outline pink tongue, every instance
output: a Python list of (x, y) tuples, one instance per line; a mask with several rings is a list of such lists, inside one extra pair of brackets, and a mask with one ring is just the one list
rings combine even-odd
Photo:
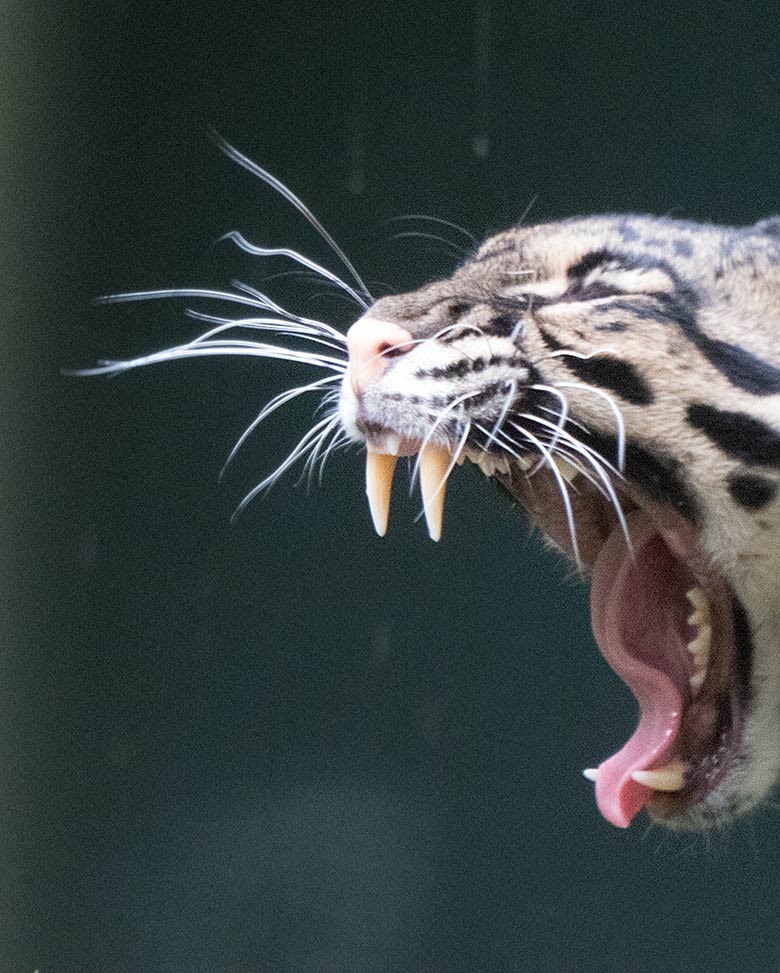
[(675, 741), (681, 714), (683, 695), (688, 688), (687, 654), (683, 638), (685, 611), (684, 593), (690, 584), (683, 566), (673, 557), (647, 517), (638, 510), (626, 517), (635, 559), (631, 558), (621, 529), (614, 529), (598, 556), (592, 572), (591, 605), (593, 631), (604, 658), (635, 695), (641, 712), (638, 727), (622, 749), (599, 766), (595, 797), (602, 815), (616, 826), (626, 828), (655, 792), (631, 779), (631, 772), (664, 765), (670, 759), (663, 760)]

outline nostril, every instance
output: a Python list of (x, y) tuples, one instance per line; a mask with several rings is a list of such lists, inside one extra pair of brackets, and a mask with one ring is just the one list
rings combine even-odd
[(392, 322), (366, 316), (358, 320), (347, 332), (347, 344), (349, 356), (349, 372), (353, 389), (357, 395), (377, 381), (388, 367), (390, 360), (404, 355), (412, 346), (412, 335), (404, 328)]
[(405, 354), (408, 349), (408, 345), (392, 344), (385, 342), (378, 349), (378, 354), (385, 358), (396, 358)]

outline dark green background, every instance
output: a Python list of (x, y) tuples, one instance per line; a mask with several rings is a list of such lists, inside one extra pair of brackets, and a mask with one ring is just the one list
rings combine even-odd
[[(221, 486), (215, 480), (229, 446), (267, 398), (301, 376), (294, 368), (255, 361), (182, 363), (108, 380), (64, 379), (59, 369), (152, 350), (196, 334), (177, 303), (94, 308), (95, 294), (158, 286), (225, 284), (233, 275), (256, 285), (288, 266), (251, 260), (216, 239), (233, 228), (266, 245), (290, 245), (337, 266), (305, 223), (258, 182), (220, 156), (204, 135), (210, 124), (304, 196), (378, 290), (412, 287), (450, 270), (456, 257), (432, 241), (391, 239), (401, 214), (425, 213), (453, 220), (482, 235), (515, 222), (535, 196), (534, 218), (631, 209), (742, 224), (780, 209), (780, 47), (775, 16), (729, 4), (446, 3), (367, 5), (220, 3), (5, 4), (0, 14), (2, 270), (0, 782), (0, 971), (420, 971), (776, 969), (780, 821), (773, 805), (721, 835), (676, 838), (638, 819), (626, 833), (604, 823), (579, 772), (617, 748), (633, 726), (634, 704), (603, 662), (590, 636), (585, 593), (474, 469), (452, 478), (442, 544), (427, 542), (413, 502), (399, 488), (390, 533), (382, 542), (370, 530), (358, 452), (338, 455), (309, 495), (289, 477), (231, 527), (232, 508), (308, 427), (313, 403), (304, 403), (257, 433)], [(346, 328), (354, 312), (292, 277), (267, 283), (282, 298)]]

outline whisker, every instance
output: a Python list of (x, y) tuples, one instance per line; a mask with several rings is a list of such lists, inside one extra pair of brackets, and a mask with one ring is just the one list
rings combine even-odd
[[(244, 295), (227, 291), (223, 291), (206, 288), (164, 288), (143, 291), (127, 292), (100, 296), (94, 299), (95, 304), (111, 304), (158, 299), (179, 298), (205, 298), (226, 301), (260, 308), (265, 310), (276, 309), (276, 306), (257, 291), (250, 291), (254, 299)], [(282, 308), (277, 308), (280, 312), (285, 313)]]
[[(631, 542), (621, 503), (608, 472), (622, 479), (620, 472), (591, 448), (574, 437), (565, 430), (560, 430), (558, 426), (541, 417), (522, 412), (519, 417), (539, 424), (552, 430), (555, 443), (548, 443), (548, 447), (554, 452), (564, 453), (559, 441), (564, 441), (566, 451), (580, 455), (590, 466), (602, 484), (595, 482), (582, 467), (578, 466), (579, 470), (611, 504), (615, 510), (621, 529), (630, 550)], [(527, 436), (527, 429), (513, 422), (513, 426)], [(533, 475), (534, 469), (528, 475)]]
[(292, 361), (314, 367), (325, 368), (341, 374), (347, 370), (343, 360), (257, 343), (224, 341), (195, 346), (189, 345), (177, 346), (132, 359), (115, 361), (104, 360), (94, 367), (66, 371), (65, 374), (84, 376), (119, 373), (139, 367), (183, 359), (203, 357), (236, 356), (268, 358), (286, 361)]
[(321, 277), (341, 288), (354, 299), (363, 310), (367, 309), (369, 305), (365, 298), (335, 274), (296, 251), (288, 248), (264, 248), (251, 243), (238, 231), (229, 231), (219, 239), (232, 242), (243, 251), (253, 255), (268, 257), (277, 256), (284, 256), (313, 271)]
[(305, 478), (307, 482), (307, 489), (311, 489), (314, 473), (314, 468), (324, 449), (328, 438), (332, 434), (337, 435), (340, 420), (338, 414), (331, 414), (329, 417), (331, 421), (316, 439), (314, 447), (310, 452), (304, 463), (301, 474), (296, 485), (299, 485)]
[(496, 435), (502, 426), (505, 420), (517, 392), (517, 382), (513, 380), (509, 384), (509, 389), (500, 413), (494, 424), (493, 429), (487, 441), (482, 447), (484, 451), (487, 451), (495, 440)]
[(433, 216), (422, 214), (407, 214), (389, 218), (386, 222), (397, 222), (405, 220), (418, 220), (431, 222), (451, 228), (461, 233), (468, 238), (473, 245), (477, 246), (479, 242), (477, 238), (470, 232), (463, 227), (448, 220)]
[[(583, 570), (582, 562), (580, 557), (576, 534), (576, 529), (571, 502), (566, 482), (554, 462), (553, 456), (544, 443), (526, 429), (518, 426), (518, 428), (531, 444), (535, 446), (545, 459), (558, 486), (564, 506), (568, 529), (572, 545), (572, 556), (579, 570)], [(522, 459), (519, 455), (504, 445), (505, 449), (517, 458)], [(477, 428), (486, 435), (487, 429), (477, 423)]]
[(625, 467), (625, 426), (622, 414), (613, 396), (602, 389), (588, 384), (568, 382), (556, 382), (555, 387), (560, 388), (568, 388), (592, 393), (606, 401), (614, 415), (617, 429), (617, 467), (622, 472)]
[[(419, 473), (420, 455), (424, 449), (430, 442), (437, 428), (444, 420), (450, 411), (469, 399), (481, 393), (476, 391), (472, 391), (456, 398), (443, 408), (427, 433), (418, 451), (410, 477), (410, 497), (412, 493)], [(454, 457), (457, 458), (457, 452)]]
[(212, 323), (216, 325), (230, 325), (234, 327), (266, 325), (265, 329), (291, 335), (306, 335), (326, 336), (332, 340), (337, 340), (341, 346), (346, 345), (346, 336), (330, 326), (319, 322), (310, 321), (306, 323), (283, 318), (252, 317), (248, 318), (232, 318), (188, 308), (184, 312), (187, 317)]
[(201, 335), (191, 340), (188, 344), (194, 346), (206, 343), (215, 336), (236, 329), (269, 331), (281, 337), (292, 337), (318, 344), (339, 352), (344, 352), (343, 345), (338, 344), (311, 333), (311, 329), (303, 325), (297, 326), (273, 319), (244, 319), (234, 320), (217, 318), (197, 312), (188, 312), (188, 316), (200, 320), (207, 320), (217, 325)]
[(269, 488), (303, 455), (313, 448), (318, 441), (321, 434), (324, 429), (339, 421), (338, 416), (328, 416), (318, 422), (308, 430), (295, 447), (275, 470), (249, 491), (239, 504), (231, 518), (232, 523), (238, 517), (257, 495)]
[(366, 285), (349, 259), (333, 238), (302, 200), (277, 178), (241, 153), (214, 130), (210, 129), (211, 138), (224, 154), (248, 171), (259, 178), (285, 198), (302, 215), (327, 243), (349, 272), (369, 302), (374, 301)]
[(323, 477), (325, 465), (330, 455), (334, 452), (350, 444), (352, 441), (351, 437), (342, 429), (337, 428), (335, 433), (331, 440), (331, 442), (325, 451), (320, 461), (318, 476), (318, 482), (321, 486)]
[[(458, 460), (459, 455), (465, 444), (471, 429), (471, 422), (466, 422), (462, 433), (456, 446), (453, 451), (450, 461), (436, 489), (433, 494), (434, 499), (438, 495), (445, 486)], [(419, 470), (419, 457), (422, 453), (427, 441), (427, 436), (426, 440), (420, 448), (413, 472), (413, 478), (417, 477)], [(415, 523), (424, 516), (425, 510), (424, 505), (415, 518)]]
[(227, 469), (242, 446), (259, 425), (275, 411), (301, 395), (311, 392), (320, 390), (329, 384), (342, 381), (340, 374), (323, 378), (304, 386), (300, 386), (280, 393), (270, 400), (256, 417), (244, 431), (234, 445), (224, 463), (218, 478), (222, 480)]
[(468, 255), (468, 251), (464, 247), (460, 246), (445, 238), (437, 235), (420, 231), (404, 231), (391, 235), (387, 240), (392, 241), (409, 238), (424, 239), (434, 241), (443, 244), (448, 251), (455, 256), (462, 258)]
[(543, 384), (535, 384), (529, 387), (533, 390), (541, 391), (552, 395), (557, 398), (560, 404), (560, 410), (558, 414), (558, 418), (557, 427), (559, 431), (563, 431), (568, 417), (569, 409), (568, 401), (565, 395), (552, 386)]

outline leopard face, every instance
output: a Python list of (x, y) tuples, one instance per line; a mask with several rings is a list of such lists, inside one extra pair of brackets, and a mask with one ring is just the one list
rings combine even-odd
[(593, 631), (603, 655), (636, 695), (642, 714), (637, 729), (622, 750), (585, 774), (595, 781), (596, 799), (605, 818), (624, 828), (641, 808), (674, 827), (719, 825), (758, 804), (777, 780), (780, 769), (780, 237), (774, 220), (739, 230), (645, 217), (627, 216), (577, 219), (510, 230), (488, 239), (450, 278), (374, 302), (348, 332), (349, 365), (340, 390), (339, 419), (349, 436), (367, 446), (367, 488), (376, 527), (384, 533), (395, 457), (415, 454), (431, 536), (439, 538), (446, 481), (457, 462), (474, 461), (525, 508), (544, 533), (590, 580)]

